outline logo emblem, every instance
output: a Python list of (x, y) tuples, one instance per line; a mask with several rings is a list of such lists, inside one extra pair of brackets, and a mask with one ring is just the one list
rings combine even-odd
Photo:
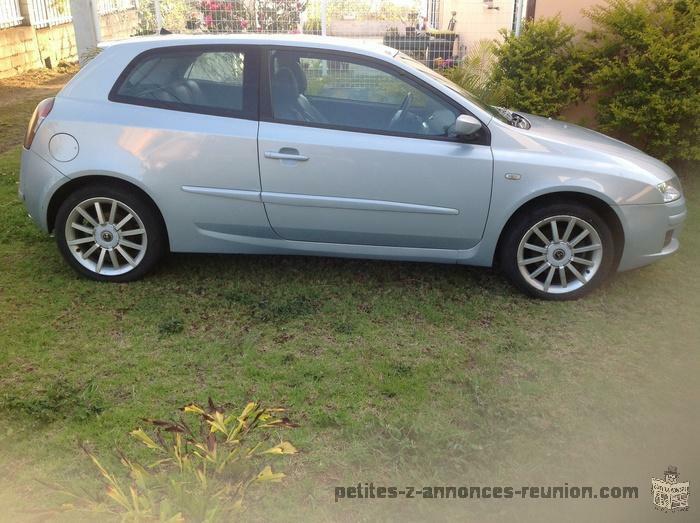
[(679, 474), (676, 466), (670, 465), (664, 473), (664, 479), (652, 478), (652, 495), (655, 508), (666, 512), (687, 511), (689, 506), (688, 502), (689, 488), (689, 482), (678, 482)]

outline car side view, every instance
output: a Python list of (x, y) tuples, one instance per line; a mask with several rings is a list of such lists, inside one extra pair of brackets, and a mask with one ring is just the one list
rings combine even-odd
[(524, 292), (543, 299), (575, 299), (596, 288), (610, 273), (642, 266), (674, 253), (687, 211), (678, 178), (668, 166), (621, 142), (585, 128), (545, 118), (488, 106), (418, 61), (387, 47), (328, 38), (242, 34), (223, 36), (163, 36), (133, 39), (108, 45), (75, 76), (56, 97), (42, 101), (31, 118), (22, 155), (19, 193), (36, 225), (54, 234), (63, 257), (77, 272), (95, 280), (125, 282), (143, 277), (165, 252), (296, 254), (419, 261), (499, 267)]

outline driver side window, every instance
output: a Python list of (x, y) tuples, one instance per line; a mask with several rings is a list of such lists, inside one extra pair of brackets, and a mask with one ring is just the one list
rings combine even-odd
[(420, 88), (391, 72), (365, 64), (336, 56), (285, 50), (271, 52), (269, 63), (272, 114), (275, 121), (326, 125), (342, 129), (375, 131), (400, 134), (436, 137), (454, 137), (454, 123), (459, 113), (456, 109), (438, 97)]

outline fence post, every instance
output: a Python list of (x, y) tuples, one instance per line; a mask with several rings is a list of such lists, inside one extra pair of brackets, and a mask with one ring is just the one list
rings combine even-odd
[(516, 37), (520, 36), (522, 25), (523, 12), (524, 4), (527, 0), (515, 0), (515, 23), (514, 32)]
[(160, 6), (160, 0), (154, 0), (154, 11), (156, 27), (156, 34), (159, 34), (161, 29), (162, 29), (163, 23), (161, 11)]
[(70, 5), (78, 55), (81, 66), (88, 60), (90, 55), (97, 46), (100, 38), (99, 18), (92, 0), (70, 0)]
[(93, 17), (96, 37), (96, 38), (99, 43), (102, 39), (99, 9), (98, 10), (97, 0), (89, 0), (91, 11)]
[(326, 37), (327, 33), (327, 0), (321, 0), (321, 35)]

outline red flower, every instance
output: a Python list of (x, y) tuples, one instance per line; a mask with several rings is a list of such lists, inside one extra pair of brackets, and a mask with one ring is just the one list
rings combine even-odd
[(213, 24), (213, 17), (210, 15), (206, 15), (204, 18), (205, 25), (210, 28)]

